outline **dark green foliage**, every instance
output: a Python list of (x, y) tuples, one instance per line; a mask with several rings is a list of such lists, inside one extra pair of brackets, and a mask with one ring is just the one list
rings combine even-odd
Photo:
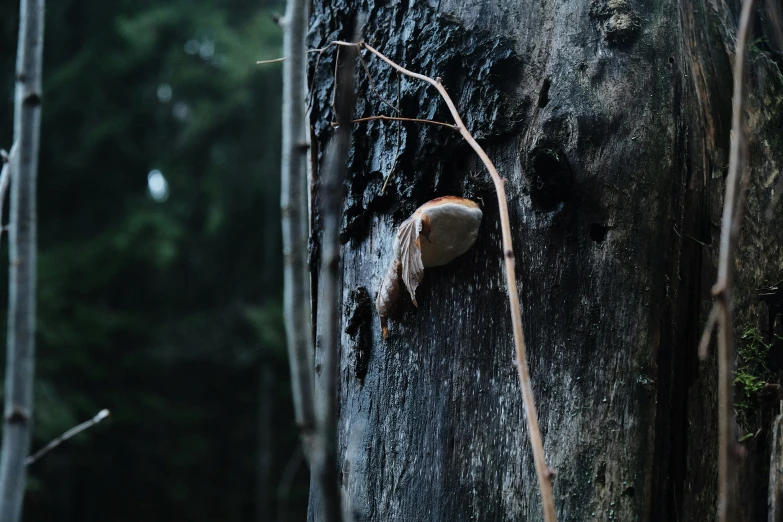
[[(274, 489), (296, 441), (288, 389), (280, 299), (279, 168), (280, 66), (256, 66), (256, 60), (279, 56), (281, 32), (272, 19), (280, 4), (245, 0), (190, 2), (68, 0), (48, 3), (46, 33), (41, 165), (39, 179), (39, 328), (34, 448), (107, 407), (113, 416), (38, 462), (32, 469), (25, 519), (94, 521), (183, 520), (251, 520), (256, 517), (260, 365), (269, 365), (275, 375), (271, 404), (273, 432), (268, 480)], [(17, 9), (16, 1), (0, 5), (0, 147), (10, 148)], [(147, 174), (159, 168), (169, 185), (166, 200), (158, 202), (148, 194)], [(304, 506), (307, 491), (302, 472), (290, 504)], [(3, 268), (0, 293), (7, 294), (6, 272)], [(0, 313), (5, 328), (5, 297)], [(8, 259), (4, 240), (0, 259)], [(288, 511), (301, 517), (301, 508)]]

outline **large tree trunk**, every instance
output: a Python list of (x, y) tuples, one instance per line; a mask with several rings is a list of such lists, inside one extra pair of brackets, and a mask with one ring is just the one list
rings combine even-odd
[[(715, 359), (699, 364), (696, 349), (710, 303), (729, 139), (733, 43), (739, 4), (628, 0), (489, 2), (480, 0), (411, 2), (407, 5), (323, 0), (315, 2), (310, 45), (320, 48), (333, 39), (350, 39), (359, 9), (367, 13), (363, 37), (403, 67), (441, 78), (468, 126), (506, 178), (531, 371), (548, 462), (558, 472), (553, 483), (559, 520), (683, 521), (715, 518), (717, 433)], [(486, 171), (456, 134), (442, 127), (403, 124), (400, 153), (387, 196), (381, 195), (382, 179), (393, 163), (398, 137), (396, 124), (377, 122), (355, 125), (344, 212), (341, 374), (339, 432), (340, 481), (354, 520), (542, 520), (541, 505), (515, 368), (496, 200)], [(754, 49), (750, 65), (751, 181), (737, 280), (738, 331), (759, 321), (755, 290), (781, 279), (783, 228), (763, 221), (783, 144), (779, 131), (783, 93), (780, 71), (763, 49)], [(445, 267), (427, 269), (418, 293), (418, 310), (406, 299), (383, 342), (372, 302), (390, 261), (395, 228), (419, 205), (442, 194), (469, 197), (483, 204), (484, 218), (477, 244), (466, 254)], [(741, 477), (743, 520), (764, 520), (768, 461), (767, 415), (758, 415), (743, 431), (763, 430), (749, 442)], [(314, 176), (331, 134), (334, 51), (324, 54), (315, 75), (315, 102), (311, 117), (315, 148)], [(417, 81), (402, 78), (402, 116), (450, 121), (437, 93)], [(370, 88), (361, 68), (356, 118), (392, 112)], [(379, 92), (396, 106), (398, 78), (385, 66), (366, 56)], [(317, 266), (312, 266), (316, 333), (322, 329)], [(317, 254), (321, 222), (315, 214), (313, 243)], [(316, 335), (316, 370), (321, 359)], [(311, 505), (320, 504), (315, 487)]]

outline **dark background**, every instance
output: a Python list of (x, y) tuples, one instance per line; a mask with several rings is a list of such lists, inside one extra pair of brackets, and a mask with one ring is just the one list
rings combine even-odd
[[(281, 276), (279, 208), (280, 64), (257, 66), (255, 61), (280, 56), (281, 31), (272, 18), (283, 10), (282, 3), (255, 0), (147, 1), (63, 0), (49, 3), (46, 14), (42, 140), (38, 201), (39, 233), (37, 374), (33, 450), (106, 407), (113, 413), (109, 419), (74, 438), (31, 467), (24, 517), (25, 521), (191, 521), (302, 520), (306, 504), (306, 469), (296, 454), (281, 311)], [(0, 147), (11, 148), (18, 2), (0, 2)], [(152, 195), (147, 175), (156, 168), (167, 179), (168, 193)], [(0, 296), (0, 338), (4, 339), (6, 298)], [(2, 269), (0, 295), (7, 294), (7, 271)], [(7, 260), (7, 239), (3, 237), (0, 259)], [(285, 485), (296, 470), (290, 491)]]

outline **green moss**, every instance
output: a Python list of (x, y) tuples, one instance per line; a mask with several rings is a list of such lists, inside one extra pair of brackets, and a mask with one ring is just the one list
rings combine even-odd
[(747, 426), (754, 418), (759, 405), (759, 392), (771, 376), (771, 372), (767, 366), (768, 357), (771, 345), (764, 342), (763, 335), (756, 327), (746, 329), (741, 336), (741, 341), (738, 346), (739, 363), (734, 380), (735, 390), (735, 408), (737, 412), (739, 424)]

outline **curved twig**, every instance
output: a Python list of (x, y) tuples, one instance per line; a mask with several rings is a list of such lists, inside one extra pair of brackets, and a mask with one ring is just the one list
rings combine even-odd
[(740, 18), (736, 48), (733, 78), (732, 127), (728, 176), (727, 174), (722, 221), (718, 277), (712, 291), (716, 301), (705, 331), (702, 337), (701, 348), (705, 350), (714, 324), (713, 317), (717, 318), (718, 330), (718, 364), (719, 368), (718, 393), (719, 426), (718, 431), (718, 517), (720, 522), (732, 521), (736, 511), (736, 489), (737, 459), (735, 425), (733, 405), (733, 369), (735, 358), (733, 322), (733, 314), (731, 308), (731, 293), (735, 268), (734, 258), (738, 234), (742, 217), (744, 191), (740, 189), (741, 174), (746, 165), (746, 141), (743, 117), (746, 96), (745, 73), (747, 58), (747, 46), (752, 18), (754, 0), (744, 0)]
[(110, 411), (107, 409), (103, 409), (91, 419), (76, 426), (68, 430), (54, 439), (34, 454), (26, 458), (25, 465), (31, 465), (64, 442), (76, 435), (86, 430), (110, 416)]
[(435, 87), (451, 113), (457, 130), (478, 156), (489, 172), (496, 190), (498, 201), (510, 307), (514, 338), (516, 365), (525, 409), (528, 428), (542, 500), (545, 522), (556, 522), (556, 514), (551, 482), (552, 470), (547, 467), (526, 357), (526, 350), (521, 317), (521, 308), (517, 288), (511, 230), (505, 187), (505, 179), (500, 177), (493, 163), (465, 126), (452, 100), (443, 86), (439, 78), (434, 79), (425, 75), (413, 72), (399, 65), (365, 42), (354, 43), (341, 41), (332, 41), (333, 45), (357, 47), (368, 51), (402, 74), (425, 82)]
[[(456, 125), (433, 120), (412, 118), (398, 117), (394, 117), (383, 115), (375, 115), (377, 116), (364, 117), (350, 120), (351, 123), (357, 123), (376, 120), (390, 121), (407, 122), (430, 124), (446, 127), (452, 130), (458, 131), (459, 129)], [(332, 126), (338, 126), (339, 122), (333, 122)]]

